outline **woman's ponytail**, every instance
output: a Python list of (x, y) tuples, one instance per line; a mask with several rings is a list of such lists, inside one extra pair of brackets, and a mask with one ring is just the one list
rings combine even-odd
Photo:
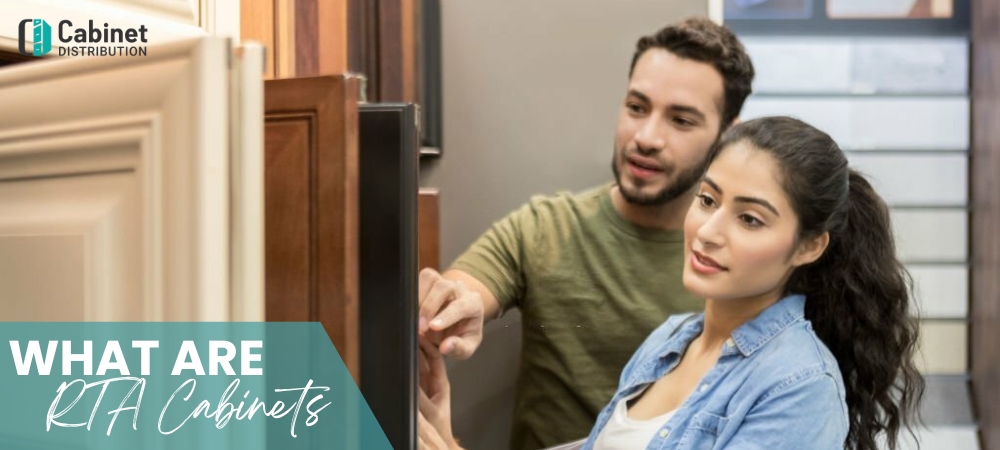
[(916, 413), (924, 383), (914, 364), (918, 332), (917, 320), (911, 316), (911, 279), (897, 258), (888, 208), (864, 176), (849, 168), (849, 174), (846, 214), (840, 226), (831, 231), (830, 246), (818, 262), (798, 269), (789, 284), (789, 292), (800, 292), (806, 294), (806, 318), (810, 320), (816, 333), (836, 357), (846, 385), (850, 427), (846, 449), (877, 450), (875, 437), (883, 432), (890, 449), (897, 449), (898, 433), (902, 425), (916, 423)]

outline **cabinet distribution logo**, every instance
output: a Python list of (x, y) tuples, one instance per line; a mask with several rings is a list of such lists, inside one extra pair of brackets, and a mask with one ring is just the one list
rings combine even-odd
[[(93, 20), (89, 20), (87, 28), (74, 26), (71, 20), (63, 20), (57, 23), (56, 36), (63, 45), (57, 46), (59, 56), (146, 56), (147, 50), (145, 45), (126, 45), (130, 44), (144, 44), (148, 42), (147, 35), (149, 31), (144, 25), (134, 28), (119, 28), (111, 27), (105, 22), (102, 27), (96, 26)], [(18, 41), (20, 53), (29, 56), (41, 57), (49, 53), (53, 46), (53, 28), (45, 19), (23, 19), (18, 26)], [(29, 51), (28, 38), (30, 34), (32, 46)]]

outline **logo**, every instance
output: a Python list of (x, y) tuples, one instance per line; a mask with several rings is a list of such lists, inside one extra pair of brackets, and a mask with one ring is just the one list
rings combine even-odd
[[(30, 56), (42, 56), (51, 51), (52, 46), (51, 42), (52, 30), (50, 26), (45, 20), (39, 19), (25, 19), (20, 22), (19, 27), (19, 49), (20, 53)], [(33, 48), (33, 52), (28, 52), (26, 48), (26, 24), (32, 24)]]
[[(118, 28), (105, 23), (102, 28), (92, 20), (88, 20), (86, 27), (74, 27), (70, 20), (62, 20), (58, 22), (57, 35), (53, 36), (53, 28), (44, 19), (23, 19), (18, 26), (19, 42), (19, 50), (23, 55), (40, 57), (50, 52), (53, 46), (52, 37), (57, 37), (62, 44), (57, 46), (59, 56), (146, 56), (146, 46), (148, 29), (141, 24), (136, 28)], [(27, 47), (27, 33), (32, 35), (33, 48), (29, 51)]]

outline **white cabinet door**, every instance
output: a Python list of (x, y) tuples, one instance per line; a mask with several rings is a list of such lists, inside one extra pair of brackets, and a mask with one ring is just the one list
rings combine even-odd
[[(73, 30), (80, 28), (90, 31), (91, 27), (98, 29), (103, 38), (103, 28), (138, 29), (144, 25), (148, 42), (123, 45), (157, 45), (185, 38), (209, 35), (232, 38), (235, 42), (239, 42), (240, 16), (240, 0), (18, 0), (0, 2), (0, 17), (4, 18), (0, 23), (0, 49), (17, 53), (19, 46), (18, 41), (24, 19), (43, 19), (51, 28), (52, 57), (58, 55), (57, 47), (85, 45), (96, 45), (91, 43), (63, 42), (59, 40), (60, 22), (67, 20), (72, 24), (65, 28), (64, 38), (74, 36)], [(29, 23), (25, 34), (29, 53), (35, 40)]]
[(261, 278), (262, 166), (262, 48), (254, 46), (233, 51), (225, 38), (203, 37), (151, 48), (146, 58), (73, 58), (20, 65), (0, 71), (0, 244), (0, 320), (193, 321), (262, 320)]

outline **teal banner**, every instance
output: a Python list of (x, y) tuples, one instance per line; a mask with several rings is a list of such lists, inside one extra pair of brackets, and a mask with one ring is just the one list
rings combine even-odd
[(6, 347), (0, 362), (0, 448), (7, 450), (32, 450), (237, 449), (346, 449), (391, 450), (390, 444), (322, 326), (317, 323), (0, 323), (0, 336)]

